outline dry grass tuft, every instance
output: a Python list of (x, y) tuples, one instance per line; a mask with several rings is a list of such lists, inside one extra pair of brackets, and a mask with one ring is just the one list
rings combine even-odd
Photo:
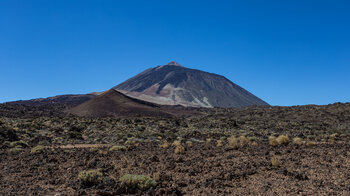
[(219, 147), (223, 146), (223, 144), (222, 140), (217, 140), (217, 145), (215, 146)]
[(337, 138), (339, 134), (337, 133), (333, 133), (335, 134), (330, 135), (328, 141), (330, 144), (334, 144), (336, 139)]
[(281, 163), (280, 162), (278, 158), (276, 157), (271, 157), (271, 165), (274, 167), (279, 167)]
[(186, 141), (186, 143), (185, 143), (188, 147), (192, 147), (193, 146), (193, 142), (191, 141)]
[(298, 137), (295, 137), (293, 140), (293, 144), (302, 145), (303, 143), (302, 139)]
[(228, 138), (228, 142), (229, 146), (235, 149), (238, 148), (238, 141), (236, 137), (234, 136), (232, 136)]
[(181, 145), (177, 145), (174, 152), (176, 153), (174, 154), (183, 154), (185, 152), (185, 148), (180, 144)]
[(169, 146), (169, 144), (165, 139), (164, 143), (159, 145), (159, 147), (164, 148), (168, 148)]
[(181, 141), (176, 140), (171, 144), (174, 146), (176, 146), (181, 145)]
[(277, 141), (275, 136), (270, 136), (269, 139), (269, 144), (272, 146), (278, 146), (279, 144)]
[(277, 137), (276, 140), (278, 143), (278, 144), (283, 145), (287, 145), (290, 141), (289, 137), (286, 135), (281, 135)]
[(110, 151), (125, 151), (128, 149), (124, 146), (121, 146), (116, 145), (112, 146), (109, 150)]
[(248, 146), (249, 145), (249, 141), (245, 136), (241, 136), (238, 138), (240, 145), (240, 146), (245, 147), (243, 146)]
[(306, 144), (308, 146), (312, 146), (316, 145), (316, 142), (312, 141), (307, 141)]
[(46, 152), (46, 147), (41, 145), (40, 145), (33, 147), (31, 150), (31, 154), (38, 154)]

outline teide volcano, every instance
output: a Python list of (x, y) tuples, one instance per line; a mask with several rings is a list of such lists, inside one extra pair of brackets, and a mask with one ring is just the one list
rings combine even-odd
[(129, 96), (150, 102), (166, 105), (179, 105), (197, 107), (243, 107), (255, 105), (268, 105), (268, 104), (241, 87), (235, 84), (226, 78), (222, 76), (198, 70), (186, 68), (173, 61), (166, 65), (148, 69), (113, 88)]

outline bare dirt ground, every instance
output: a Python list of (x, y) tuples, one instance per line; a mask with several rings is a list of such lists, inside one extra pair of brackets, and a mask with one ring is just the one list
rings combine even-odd
[[(350, 103), (345, 104), (337, 103), (325, 106), (267, 107), (257, 107), (238, 109), (197, 109), (198, 115), (184, 117), (166, 118), (161, 117), (153, 118), (146, 117), (118, 118), (86, 118), (68, 115), (61, 112), (67, 107), (62, 105), (38, 106), (31, 106), (0, 104), (0, 195), (161, 195), (350, 195)], [(275, 144), (271, 143), (269, 137), (282, 135), (289, 138), (287, 142)], [(130, 183), (122, 178), (126, 175), (143, 175)], [(231, 137), (236, 138), (239, 145), (231, 145)], [(133, 182), (140, 179), (146, 180), (141, 184)]]
[[(44, 153), (33, 155), (27, 150), (20, 154), (12, 154), (2, 150), (0, 156), (1, 179), (0, 188), (2, 195), (115, 195), (123, 194), (154, 195), (267, 195), (350, 195), (350, 153), (348, 144), (319, 144), (311, 146), (290, 144), (285, 146), (273, 147), (262, 144), (234, 149), (227, 147), (218, 147), (213, 144), (196, 144), (191, 147), (186, 147), (186, 151), (182, 154), (174, 154), (174, 147), (162, 148), (154, 144), (150, 143), (137, 147), (131, 147), (126, 151), (109, 152), (107, 147), (94, 151), (86, 148), (68, 149), (51, 149)], [(157, 187), (144, 191), (135, 189), (131, 190), (125, 190), (119, 181), (120, 176), (127, 174), (142, 174), (154, 178), (157, 182)], [(78, 179), (78, 172), (89, 169), (100, 169), (105, 179), (104, 181), (91, 187), (83, 187)], [(273, 166), (270, 158), (275, 158), (280, 162), (278, 166)]]

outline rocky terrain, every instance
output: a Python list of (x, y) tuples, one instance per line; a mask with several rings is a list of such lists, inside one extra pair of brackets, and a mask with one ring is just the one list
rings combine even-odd
[[(194, 113), (190, 115), (113, 117), (82, 117), (65, 113), (67, 109), (76, 107), (76, 104), (54, 104), (35, 106), (8, 103), (0, 105), (0, 180), (0, 195), (133, 195), (257, 195), (261, 194), (274, 195), (348, 195), (350, 191), (349, 182), (350, 156), (349, 151), (350, 131), (350, 103), (338, 103), (322, 106), (313, 105), (286, 107), (258, 106), (245, 108), (186, 108)], [(174, 107), (173, 112), (179, 109)]]
[(155, 103), (165, 105), (178, 105), (196, 107), (206, 107), (210, 108), (215, 107), (243, 107), (255, 105), (268, 105), (268, 104), (233, 82), (222, 76), (198, 70), (186, 68), (173, 61), (165, 65), (148, 69), (113, 88), (129, 96)]

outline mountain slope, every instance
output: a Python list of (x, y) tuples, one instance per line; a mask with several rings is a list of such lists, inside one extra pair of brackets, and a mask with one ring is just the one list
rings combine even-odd
[(56, 104), (60, 104), (77, 105), (96, 97), (96, 94), (90, 93), (92, 94), (73, 94), (61, 95), (45, 98), (40, 98), (28, 100), (22, 100), (10, 102), (6, 102), (9, 104), (17, 104), (29, 106), (39, 106)]
[(99, 95), (94, 98), (66, 111), (66, 112), (80, 116), (93, 117), (99, 117), (112, 116), (116, 117), (123, 116), (160, 116), (169, 117), (173, 115), (162, 111), (159, 106), (154, 104), (132, 98), (129, 97), (113, 89), (111, 89)]
[(148, 69), (141, 73), (118, 85), (113, 88), (129, 96), (151, 102), (166, 105), (179, 105), (197, 107), (243, 107), (255, 105), (268, 105), (267, 103), (252, 94), (241, 87), (235, 84), (226, 78), (222, 76), (198, 70), (186, 68), (173, 61), (166, 65)]

